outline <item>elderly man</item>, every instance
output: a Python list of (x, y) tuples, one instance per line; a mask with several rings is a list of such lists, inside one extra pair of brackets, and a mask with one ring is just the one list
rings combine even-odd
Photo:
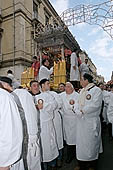
[[(22, 130), (22, 125), (19, 112), (16, 104), (12, 96), (5, 90), (0, 88), (0, 170), (9, 170), (12, 165), (11, 170), (15, 169), (14, 168), (14, 164), (21, 158), (22, 146), (23, 137)], [(17, 165), (16, 170), (20, 170), (18, 166)]]
[(17, 89), (13, 91), (17, 94), (18, 98), (19, 96), (20, 101), (25, 113), (26, 123), (27, 123), (28, 137), (28, 148), (26, 148), (27, 150), (27, 166), (28, 170), (41, 170), (40, 161), (40, 153), (39, 136), (39, 132), (37, 124), (38, 124), (38, 117), (37, 112), (32, 95), (25, 89)]
[(76, 154), (75, 146), (76, 144), (76, 131), (77, 117), (76, 115), (72, 110), (74, 106), (78, 99), (78, 93), (74, 91), (74, 87), (73, 86), (70, 82), (67, 82), (65, 88), (65, 92), (61, 93), (61, 95), (60, 95), (62, 99), (63, 105), (62, 104), (63, 110), (63, 122), (64, 138), (65, 142), (66, 140), (67, 148), (67, 158), (66, 162), (69, 163), (70, 163), (75, 156)]
[(47, 170), (48, 163), (52, 162), (51, 163), (52, 169), (56, 169), (54, 160), (58, 157), (58, 151), (57, 138), (56, 134), (53, 120), (54, 118), (54, 112), (58, 106), (54, 96), (51, 94), (49, 90), (50, 90), (49, 81), (46, 79), (42, 79), (40, 82), (41, 89), (42, 93), (36, 96), (36, 102), (37, 108), (38, 108), (40, 112), (40, 116), (41, 132), (41, 137), (42, 155), (42, 160), (44, 168), (44, 170)]
[(99, 152), (102, 152), (101, 133), (101, 129), (100, 116), (102, 101), (102, 91), (97, 87), (93, 84), (93, 77), (90, 75), (86, 73), (85, 73), (81, 81), (81, 84), (83, 88), (80, 93), (79, 97), (78, 106), (77, 105), (74, 110), (77, 115), (78, 115), (77, 126), (77, 136), (76, 149), (77, 159), (79, 163), (79, 167), (76, 167), (75, 170), (87, 170), (85, 169), (92, 170), (96, 170), (96, 162), (98, 158), (99, 154)]

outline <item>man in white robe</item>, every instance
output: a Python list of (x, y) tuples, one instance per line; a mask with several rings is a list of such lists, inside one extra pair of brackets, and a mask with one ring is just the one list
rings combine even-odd
[(69, 82), (67, 82), (65, 88), (65, 92), (61, 93), (60, 95), (62, 99), (63, 105), (62, 103), (63, 111), (63, 117), (62, 115), (63, 121), (63, 126), (64, 140), (66, 141), (67, 147), (67, 158), (66, 163), (70, 163), (73, 159), (75, 156), (76, 158), (76, 146), (75, 148), (76, 142), (76, 133), (77, 115), (72, 111), (72, 107), (73, 108), (75, 103), (76, 103), (78, 99), (78, 95), (80, 95), (76, 92), (75, 91), (73, 85)]
[(58, 156), (58, 150), (57, 139), (55, 130), (53, 121), (54, 115), (54, 111), (55, 111), (57, 107), (57, 103), (53, 95), (52, 95), (48, 92), (50, 88), (49, 85), (49, 81), (46, 79), (42, 79), (40, 82), (41, 89), (42, 93), (36, 96), (35, 95), (37, 108), (40, 110), (40, 117), (41, 133), (41, 137), (42, 155), (42, 161), (44, 166), (44, 170), (47, 170), (48, 163), (51, 164), (52, 168), (52, 169), (56, 169), (54, 161)]
[(71, 62), (70, 75), (70, 80), (74, 87), (74, 88), (78, 88), (79, 86), (80, 79), (80, 75), (78, 65), (78, 61), (76, 53), (78, 51), (75, 49), (71, 55)]
[[(112, 137), (113, 135), (113, 90), (110, 94), (109, 104), (108, 107), (107, 114), (109, 122), (112, 123)], [(113, 85), (111, 85), (112, 91), (113, 89)]]
[(89, 73), (89, 68), (88, 59), (86, 57), (85, 62), (83, 62), (80, 66), (80, 71), (82, 77), (85, 73)]
[(38, 121), (38, 115), (34, 102), (32, 95), (25, 89), (17, 89), (13, 91), (17, 94), (18, 98), (19, 96), (20, 101), (25, 113), (26, 123), (27, 123), (28, 137), (28, 148), (26, 148), (27, 150), (27, 165), (28, 170), (41, 170), (40, 151), (39, 136), (38, 125), (37, 127)]
[(81, 84), (83, 88), (80, 93), (79, 98), (78, 106), (76, 106), (74, 112), (78, 115), (77, 124), (77, 134), (76, 149), (77, 159), (79, 163), (79, 167), (76, 167), (75, 170), (84, 169), (92, 170), (96, 170), (96, 163), (100, 152), (102, 152), (101, 130), (100, 115), (101, 108), (102, 102), (102, 91), (92, 83), (93, 81), (93, 77), (90, 75), (86, 73), (85, 73), (81, 81)]
[[(18, 168), (17, 167), (21, 166), (21, 170), (23, 170), (25, 166), (26, 167), (27, 167), (27, 163), (26, 159), (27, 155), (27, 151), (26, 148), (28, 144), (28, 136), (27, 125), (25, 117), (25, 114), (20, 101), (18, 95), (17, 97), (16, 93), (13, 92), (12, 81), (9, 77), (1, 76), (0, 79), (2, 85), (4, 89), (8, 91), (8, 92), (12, 94), (13, 97), (16, 104), (17, 104), (18, 110), (20, 114), (21, 122), (22, 120), (23, 133), (23, 137), (22, 152), (22, 157), (21, 155), (22, 159), (18, 161), (17, 161), (15, 165), (13, 166), (14, 170)], [(23, 168), (22, 165), (22, 161), (23, 163)]]
[(15, 89), (19, 87), (20, 85), (20, 84), (16, 79), (14, 76), (13, 72), (11, 71), (13, 70), (8, 70), (7, 73), (7, 77), (9, 77), (12, 81), (12, 85), (13, 89)]
[(57, 159), (57, 167), (61, 167), (62, 165), (62, 156), (63, 142), (63, 125), (61, 117), (62, 100), (61, 99), (60, 95), (53, 91), (49, 91), (51, 90), (49, 88), (48, 92), (55, 100), (57, 103), (57, 107), (54, 111), (54, 116), (53, 120), (55, 129), (57, 142), (59, 153), (59, 155)]
[[(22, 131), (22, 124), (17, 106), (12, 96), (7, 91), (0, 88), (0, 170), (9, 170), (12, 165), (11, 170), (13, 170), (13, 164), (18, 161), (21, 157), (22, 147), (23, 136)], [(17, 170), (21, 170), (19, 169), (17, 168)]]
[(48, 67), (49, 67), (49, 63), (48, 59), (43, 59), (42, 64), (42, 65), (39, 70), (39, 81), (41, 81), (43, 79), (49, 79), (50, 81), (50, 76), (53, 72), (53, 66), (50, 70)]

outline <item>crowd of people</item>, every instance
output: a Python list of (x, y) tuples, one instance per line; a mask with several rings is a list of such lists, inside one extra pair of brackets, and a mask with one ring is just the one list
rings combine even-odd
[(108, 92), (105, 85), (101, 83), (97, 86), (93, 81), (93, 77), (90, 75), (86, 59), (84, 64), (81, 64), (80, 68), (81, 72), (81, 89), (77, 93), (74, 86), (78, 80), (78, 65), (75, 52), (72, 52), (73, 58), (71, 62), (70, 82), (66, 82), (66, 84), (60, 83), (57, 92), (51, 90), (49, 81), (51, 73), (52, 73), (54, 68), (48, 69), (49, 63), (47, 59), (43, 59), (41, 68), (36, 72), (39, 72), (38, 81), (33, 79), (30, 83), (30, 89), (23, 89), (16, 81), (11, 70), (9, 70), (7, 76), (0, 76), (0, 135), (1, 133), (0, 142), (0, 170), (55, 170), (62, 166), (64, 147), (66, 150), (66, 163), (69, 164), (75, 157), (78, 163), (74, 170), (97, 170), (97, 162), (99, 154), (103, 152), (101, 133), (102, 133), (101, 124), (103, 129), (107, 124), (110, 128), (111, 139), (112, 137), (112, 129), (111, 129), (113, 121), (113, 84), (110, 88), (110, 91)]

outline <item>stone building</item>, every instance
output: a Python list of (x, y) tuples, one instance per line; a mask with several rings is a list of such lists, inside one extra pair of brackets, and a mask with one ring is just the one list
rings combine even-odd
[[(60, 18), (59, 16), (51, 4), (48, 0), (7, 0), (7, 4), (5, 0), (0, 0), (0, 75), (2, 75), (6, 74), (7, 70), (9, 69), (13, 70), (15, 75), (18, 80), (20, 80), (20, 78), (21, 74), (26, 67), (31, 66), (32, 61), (32, 57), (38, 53), (41, 53), (41, 46), (39, 49), (38, 45), (39, 41), (38, 40), (38, 36), (49, 27), (64, 27), (63, 23)], [(68, 29), (67, 28), (69, 35), (67, 39), (69, 45), (69, 41), (72, 42), (70, 46), (75, 45), (76, 48), (80, 48), (78, 44), (71, 34), (70, 33)], [(63, 40), (64, 42), (65, 40), (65, 36)], [(64, 50), (63, 47), (62, 45), (62, 50)]]

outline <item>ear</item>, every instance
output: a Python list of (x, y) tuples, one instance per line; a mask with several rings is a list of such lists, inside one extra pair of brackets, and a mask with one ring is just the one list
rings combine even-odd
[(44, 84), (42, 84), (42, 88), (44, 88)]

